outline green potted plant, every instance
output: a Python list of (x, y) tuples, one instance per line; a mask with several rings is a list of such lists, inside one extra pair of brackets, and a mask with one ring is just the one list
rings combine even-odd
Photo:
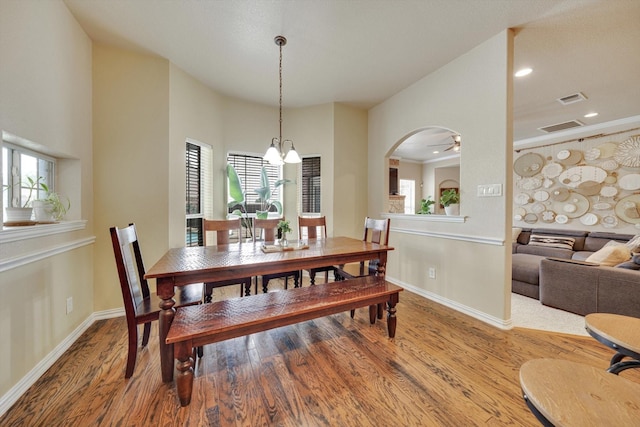
[(267, 172), (265, 167), (262, 167), (261, 174), (261, 187), (253, 191), (258, 195), (257, 203), (260, 203), (260, 209), (256, 213), (256, 217), (260, 219), (267, 219), (269, 211), (274, 207), (279, 215), (281, 215), (283, 211), (282, 203), (278, 200), (272, 200), (271, 197), (277, 188), (287, 183), (291, 183), (291, 180), (283, 179), (277, 180), (274, 184), (272, 190), (271, 188)]
[(444, 191), (443, 192), (440, 198), (440, 203), (444, 206), (446, 215), (459, 215), (459, 210), (460, 196), (456, 189), (451, 188)]
[(431, 206), (435, 204), (435, 200), (431, 200), (431, 196), (429, 196), (425, 199), (422, 199), (420, 209), (415, 213), (420, 214), (431, 214)]
[(281, 246), (288, 246), (288, 241), (286, 235), (288, 233), (292, 231), (290, 227), (290, 222), (287, 220), (283, 220), (279, 221), (277, 226), (280, 236), (280, 242)]
[(42, 223), (47, 222), (53, 222), (60, 221), (66, 214), (70, 206), (70, 202), (68, 198), (62, 196), (55, 192), (51, 191), (45, 183), (41, 183), (40, 186), (45, 191), (46, 195), (44, 199), (38, 199), (33, 201), (32, 204), (34, 210), (35, 220)]
[[(26, 200), (22, 203), (22, 206), (18, 206), (18, 202), (19, 198), (14, 195), (12, 202), (12, 206), (5, 207), (6, 217), (6, 222), (9, 224), (14, 223), (16, 224), (30, 222), (32, 217), (33, 209), (31, 205), (33, 192), (38, 190), (36, 189), (43, 184), (40, 183), (41, 177), (34, 179), (31, 177), (27, 177), (27, 181), (28, 185), (23, 186), (21, 181), (14, 184), (14, 191), (19, 192), (24, 189), (28, 190), (27, 196)], [(9, 187), (9, 185), (5, 185), (4, 188), (6, 191)]]

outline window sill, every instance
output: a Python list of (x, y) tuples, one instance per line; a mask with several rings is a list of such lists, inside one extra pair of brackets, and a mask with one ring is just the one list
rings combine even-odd
[(38, 224), (33, 226), (3, 227), (0, 233), (0, 244), (30, 239), (50, 235), (86, 229), (87, 220), (72, 220), (70, 221), (65, 221), (53, 224)]

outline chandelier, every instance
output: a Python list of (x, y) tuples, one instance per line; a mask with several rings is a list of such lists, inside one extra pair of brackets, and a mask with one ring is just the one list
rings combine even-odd
[[(271, 164), (274, 165), (281, 165), (284, 163), (299, 163), (302, 161), (295, 148), (292, 140), (283, 140), (282, 135), (282, 47), (288, 42), (284, 36), (279, 35), (274, 38), (274, 42), (279, 48), (279, 137), (274, 137), (269, 148), (268, 149), (263, 158)], [(284, 149), (287, 144), (290, 144), (290, 148), (285, 154)]]

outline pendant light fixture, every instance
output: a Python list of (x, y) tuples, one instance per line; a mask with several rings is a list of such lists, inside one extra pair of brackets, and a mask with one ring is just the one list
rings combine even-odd
[[(263, 158), (271, 164), (274, 165), (281, 165), (284, 163), (299, 163), (302, 161), (295, 148), (292, 140), (283, 140), (282, 135), (282, 47), (288, 42), (284, 36), (279, 35), (274, 38), (274, 42), (279, 48), (279, 137), (273, 138), (271, 144)], [(284, 150), (287, 143), (291, 145), (290, 149), (285, 154)]]

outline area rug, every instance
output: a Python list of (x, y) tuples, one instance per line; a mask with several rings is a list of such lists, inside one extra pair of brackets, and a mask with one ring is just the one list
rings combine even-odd
[(570, 334), (588, 336), (585, 327), (584, 317), (582, 316), (545, 306), (535, 299), (512, 293), (511, 306), (512, 316), (512, 320), (514, 327), (518, 327), (551, 331)]

